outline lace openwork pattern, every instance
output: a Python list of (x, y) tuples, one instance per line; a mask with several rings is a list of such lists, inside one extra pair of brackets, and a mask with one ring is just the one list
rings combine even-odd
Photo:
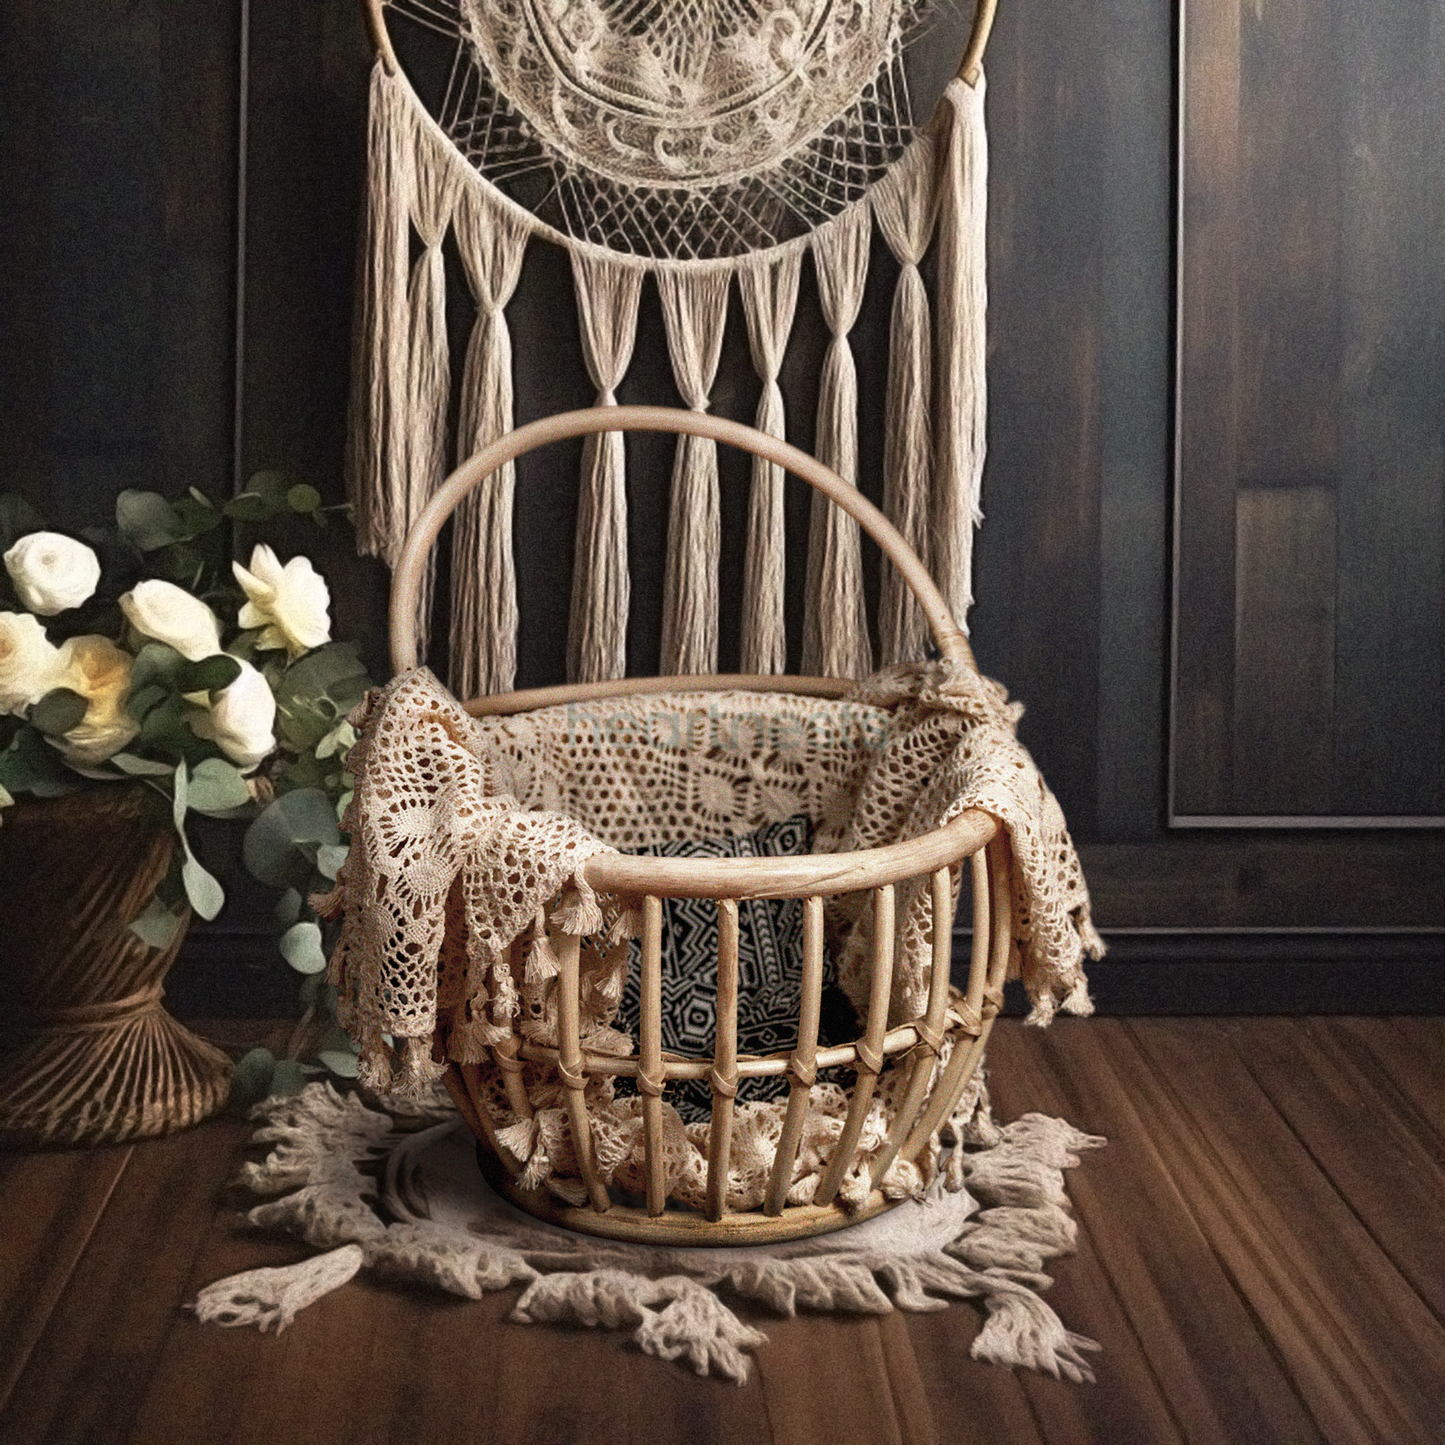
[[(403, 675), (367, 700), (351, 760), (357, 790), (346, 821), (353, 843), (333, 903), (344, 921), (329, 975), (341, 992), (338, 1014), (361, 1042), (363, 1076), (377, 1086), (417, 1087), (438, 1075), (432, 1044), (448, 1059), (481, 1065), (502, 1142), (527, 1166), (525, 1184), (544, 1183), (575, 1203), (583, 1198), (556, 1071), (546, 1063), (521, 1065), (533, 1118), (514, 1113), (492, 1045), (514, 1037), (557, 1045), (556, 934), (585, 935), (581, 969), (582, 1046), (597, 1053), (630, 1057), (635, 1041), (613, 1027), (637, 920), (636, 899), (598, 899), (581, 871), (595, 853), (747, 831), (801, 812), (813, 820), (817, 853), (871, 848), (924, 835), (973, 807), (1001, 821), (1012, 845), (1017, 955), (1036, 1021), (1091, 1009), (1081, 959), (1102, 953), (1081, 872), (1061, 811), (1013, 731), (1020, 711), (996, 684), (941, 663), (885, 669), (838, 701), (761, 692), (681, 692), (570, 704), (508, 718), (472, 719), (425, 669)], [(612, 1078), (593, 1075), (586, 1089), (600, 1172), (607, 1183), (640, 1189), (644, 1157), (638, 1100), (613, 1096)], [(927, 878), (899, 886), (892, 1020), (915, 1019), (926, 1003), (932, 944)], [(784, 1111), (779, 1101), (737, 1108), (727, 1207), (745, 1209), (760, 1203)], [(866, 1005), (872, 919), (866, 894), (829, 901), (830, 938), (842, 986), (859, 1007)], [(807, 1202), (843, 1125), (847, 1098), (836, 1085), (816, 1083), (790, 1202)], [(670, 1195), (700, 1206), (706, 1179), (707, 1123), (686, 1126), (669, 1107), (663, 1147)], [(898, 1080), (886, 1070), (865, 1125), (861, 1159), (883, 1145)], [(936, 1146), (913, 1164), (897, 1163), (882, 1182), (886, 1191), (914, 1193), (930, 1180)], [(966, 1129), (983, 1096), (970, 1087), (953, 1121)], [(840, 1198), (865, 1187), (867, 1168), (854, 1171)], [(386, 1033), (401, 1047), (401, 1078), (396, 1078)]]
[(436, 106), (436, 118), (464, 156), (483, 174), (526, 201), (536, 191), (538, 213), (578, 240), (646, 256), (678, 258), (738, 256), (812, 229), (858, 199), (907, 146), (913, 128), (901, 58), (904, 43), (920, 26), (930, 0), (477, 0), (391, 0), (395, 13), (454, 37), (457, 47), (446, 94)]

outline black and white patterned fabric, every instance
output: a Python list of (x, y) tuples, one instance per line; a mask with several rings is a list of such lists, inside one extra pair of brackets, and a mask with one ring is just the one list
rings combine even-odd
[[(739, 903), (739, 960), (738, 1053), (759, 1055), (789, 1050), (796, 1044), (800, 1008), (803, 919), (802, 901), (795, 900), (744, 900)], [(664, 899), (662, 914), (662, 1050), (691, 1058), (711, 1058), (715, 1049), (718, 929), (717, 903), (710, 899)], [(641, 851), (651, 856), (738, 857), (806, 855), (811, 849), (812, 822), (801, 813), (748, 835), (665, 843)], [(841, 991), (831, 986), (831, 968), (826, 973), (821, 1043), (841, 1042), (856, 1037), (851, 1009)], [(713, 1095), (705, 1081), (671, 1083), (664, 1096), (687, 1122), (708, 1118)], [(640, 944), (634, 939), (616, 1026), (638, 1038), (640, 1014)], [(776, 1098), (788, 1090), (786, 1076), (740, 1080), (738, 1102)], [(633, 1080), (618, 1080), (617, 1093), (635, 1093)]]

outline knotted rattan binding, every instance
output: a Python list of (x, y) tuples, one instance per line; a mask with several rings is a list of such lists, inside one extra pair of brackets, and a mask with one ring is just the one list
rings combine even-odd
[[(535, 1215), (593, 1234), (660, 1243), (703, 1245), (760, 1242), (818, 1234), (878, 1213), (899, 1198), (897, 1167), (929, 1150), (978, 1072), (1010, 962), (1014, 911), (1009, 839), (990, 814), (971, 808), (922, 836), (863, 850), (778, 858), (647, 857), (607, 851), (588, 857), (581, 875), (598, 894), (641, 903), (641, 1019), (637, 1053), (625, 1056), (582, 1047), (583, 936), (566, 932), (557, 938), (556, 1043), (538, 1043), (515, 1018), (478, 1063), (447, 1060), (446, 1085), (480, 1142), (485, 1173), (510, 1200)], [(796, 448), (744, 425), (691, 410), (611, 406), (556, 415), (508, 433), (473, 457), (448, 478), (411, 531), (395, 572), (390, 611), (392, 663), (399, 675), (418, 665), (417, 610), (430, 549), (458, 503), (506, 463), (546, 443), (610, 431), (659, 431), (712, 438), (769, 459), (802, 479), (859, 522), (914, 591), (945, 663), (972, 672), (972, 652), (925, 568), (884, 514), (838, 475)], [(790, 1050), (757, 1057), (738, 1055), (738, 901), (757, 898), (803, 900), (802, 984), (796, 1043)], [(715, 899), (719, 925), (715, 1043), (710, 1056), (664, 1056), (660, 1033), (662, 900), (669, 897)], [(618, 680), (488, 696), (465, 705), (472, 716), (515, 717), (531, 710), (615, 698), (739, 690), (841, 699), (853, 684), (842, 678), (711, 675)], [(825, 965), (825, 901), (856, 892), (870, 896), (869, 982), (859, 1037), (837, 1046), (819, 1047), (820, 1005)], [(739, 1079), (786, 1075), (789, 1087), (760, 1209), (727, 1208)], [(635, 1078), (641, 1098), (644, 1203), (604, 1180), (594, 1143), (588, 1093), (606, 1076)], [(699, 1209), (668, 1200), (663, 1118), (670, 1084), (691, 1079), (708, 1081), (713, 1099), (706, 1140), (705, 1196)], [(923, 880), (932, 949), (925, 1005), (910, 1018), (888, 1017), (894, 982), (896, 896), (912, 880)], [(539, 1096), (554, 1099), (560, 1087), (576, 1174), (527, 1188), (522, 1160), (498, 1135), (534, 1119)], [(803, 1136), (820, 1137), (809, 1112), (819, 1069), (840, 1067), (853, 1075), (845, 1112), (822, 1132), (831, 1140), (807, 1202), (791, 1202)], [(966, 861), (972, 896), (973, 942), (964, 991), (949, 987), (954, 902)], [(859, 1148), (871, 1114), (872, 1148)], [(448, 1052), (439, 1030), (436, 1055)]]

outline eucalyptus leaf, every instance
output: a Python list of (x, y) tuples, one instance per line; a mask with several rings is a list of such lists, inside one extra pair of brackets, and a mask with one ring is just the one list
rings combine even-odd
[(302, 921), (294, 924), (283, 933), (279, 941), (279, 949), (289, 965), (298, 973), (311, 974), (323, 972), (328, 964), (321, 942), (321, 931), (319, 925), (313, 921)]
[(273, 469), (263, 469), (253, 474), (248, 480), (246, 491), (257, 494), (278, 509), (285, 507), (287, 495), (294, 483), (292, 478), (284, 472)]
[(326, 794), (318, 789), (299, 789), (279, 795), (254, 821), (248, 829), (243, 844), (243, 859), (249, 871), (262, 882), (278, 888), (294, 887), (303, 892), (310, 884), (315, 870), (315, 858), (318, 846), (339, 845), (340, 837), (332, 804)]
[(169, 906), (159, 898), (154, 898), (143, 913), (129, 924), (130, 931), (155, 950), (163, 950), (169, 948), (186, 921), (186, 914)]
[(359, 1056), (353, 1052), (339, 1049), (318, 1051), (317, 1058), (332, 1074), (342, 1078), (353, 1079), (357, 1077), (359, 1070)]
[(180, 834), (180, 841), (189, 853), (189, 845), (184, 834), (184, 820), (188, 805), (189, 779), (189, 771), (186, 762), (182, 761), (177, 766), (173, 781), (172, 810), (174, 824)]
[(183, 540), (187, 533), (174, 508), (159, 493), (126, 489), (119, 494), (116, 501), (115, 515), (118, 528), (140, 551), (147, 552)]
[(188, 848), (182, 866), (182, 877), (188, 899), (197, 916), (209, 921), (218, 915), (225, 902), (224, 891), (219, 883), (195, 858)]
[(251, 795), (244, 776), (235, 766), (221, 759), (206, 759), (198, 764), (190, 775), (188, 791), (188, 806), (195, 811), (205, 814), (227, 813), (251, 803)]
[(269, 1092), (271, 1096), (290, 1096), (300, 1093), (305, 1084), (305, 1075), (301, 1064), (297, 1060), (289, 1059), (278, 1061), (272, 1075)]
[(176, 683), (178, 690), (184, 693), (196, 693), (221, 691), (228, 687), (241, 675), (241, 665), (236, 659), (223, 653), (213, 655), (197, 662), (188, 662), (176, 673)]
[(348, 643), (329, 643), (310, 652), (287, 669), (275, 688), (278, 725), (287, 743), (298, 750), (314, 749), (361, 700), (372, 683), (364, 665)]
[(257, 1047), (245, 1054), (236, 1064), (232, 1077), (231, 1092), (231, 1103), (244, 1107), (261, 1101), (272, 1093), (272, 1081), (276, 1067), (276, 1060), (270, 1050), (263, 1047)]
[(299, 890), (295, 888), (287, 888), (278, 900), (274, 909), (276, 922), (284, 928), (288, 928), (299, 920), (304, 900)]
[(131, 691), (126, 700), (126, 709), (133, 718), (142, 721), (155, 708), (175, 695), (168, 686), (158, 682), (150, 682)]
[(133, 776), (169, 776), (176, 770), (173, 765), (139, 757), (126, 752), (112, 754), (108, 761), (122, 771)]
[(243, 523), (252, 523), (265, 520), (275, 514), (276, 508), (256, 493), (247, 491), (240, 494), (225, 505), (224, 510), (226, 516)]
[(178, 499), (172, 506), (178, 520), (187, 535), (192, 538), (206, 534), (220, 526), (224, 519), (221, 511), (202, 494), (192, 488), (189, 494)]
[(327, 982), (324, 972), (304, 976), (298, 992), (300, 1001), (303, 1007), (310, 1007), (325, 1015), (334, 1015), (338, 991), (335, 987)]
[(1, 783), (0, 786), (0, 809), (14, 805), (15, 799)]
[(158, 752), (185, 757), (196, 751), (197, 739), (187, 723), (188, 708), (180, 694), (170, 694), (140, 717), (141, 739)]
[(89, 709), (88, 699), (73, 689), (58, 687), (49, 691), (32, 706), (28, 715), (29, 722), (42, 733), (50, 737), (61, 737), (80, 724)]
[(0, 782), (12, 793), (28, 793), (38, 797), (56, 797), (76, 791), (78, 787), (76, 776), (64, 763), (57, 751), (46, 743), (39, 733), (32, 729), (21, 729), (9, 748), (0, 755)]
[(338, 845), (323, 845), (317, 848), (316, 865), (318, 870), (325, 877), (334, 882), (349, 853), (349, 845), (340, 844)]
[(188, 662), (178, 651), (164, 643), (151, 641), (143, 643), (136, 654), (131, 673), (131, 697), (146, 687), (159, 686), (166, 690), (178, 690), (178, 678)]
[(286, 497), (288, 507), (294, 512), (301, 515), (309, 515), (314, 513), (320, 508), (322, 499), (317, 489), (307, 484), (298, 484), (289, 488)]
[(315, 753), (318, 759), (327, 759), (339, 753), (343, 755), (354, 745), (357, 737), (355, 729), (348, 720), (343, 720), (319, 741), (315, 748)]

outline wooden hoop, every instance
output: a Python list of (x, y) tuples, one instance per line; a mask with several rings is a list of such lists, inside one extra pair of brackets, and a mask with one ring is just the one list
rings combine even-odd
[[(982, 59), (990, 37), (996, 14), (997, 0), (977, 0), (972, 28), (963, 59), (956, 76), (970, 86), (975, 86), (981, 71)], [(388, 74), (395, 74), (400, 68), (383, 12), (385, 0), (363, 0), (367, 27), (373, 49), (383, 62)]]
[(609, 432), (641, 431), (700, 436), (739, 447), (797, 475), (858, 521), (900, 573), (920, 604), (943, 658), (974, 670), (975, 664), (966, 637), (953, 618), (940, 591), (900, 533), (875, 505), (833, 471), (793, 445), (746, 425), (701, 412), (656, 406), (610, 406), (587, 408), (546, 417), (505, 434), (466, 461), (441, 485), (411, 529), (394, 573), (390, 606), (390, 649), (393, 672), (400, 673), (418, 666), (417, 609), (427, 556), (445, 522), (464, 497), (504, 464), (542, 445), (576, 437)]

